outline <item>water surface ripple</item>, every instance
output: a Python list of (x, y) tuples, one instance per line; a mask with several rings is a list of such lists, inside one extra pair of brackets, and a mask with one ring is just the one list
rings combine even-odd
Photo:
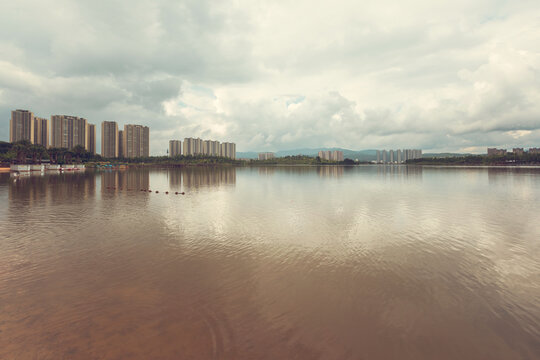
[(540, 170), (532, 168), (428, 168), (396, 166), (328, 167), (209, 168), (114, 171), (15, 177), (0, 173), (0, 359), (464, 359), (540, 359)]

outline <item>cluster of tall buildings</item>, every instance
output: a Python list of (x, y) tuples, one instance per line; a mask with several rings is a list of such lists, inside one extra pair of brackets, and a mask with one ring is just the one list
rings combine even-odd
[(126, 124), (123, 130), (119, 130), (118, 124), (113, 121), (103, 121), (101, 129), (102, 138), (101, 147), (101, 156), (108, 158), (126, 158), (149, 157), (149, 127), (140, 125)]
[[(528, 151), (525, 151), (524, 148), (512, 148), (512, 153), (516, 155), (522, 155), (526, 153), (533, 154), (540, 154), (540, 148), (529, 148)], [(487, 149), (487, 155), (490, 156), (505, 155), (508, 153), (506, 149), (488, 148)]]
[(383, 150), (381, 151), (377, 150), (377, 163), (390, 164), (395, 164), (404, 163), (408, 160), (417, 159), (422, 158), (422, 149), (399, 149), (397, 150)]
[(258, 154), (258, 160), (268, 160), (273, 159), (275, 158), (275, 154), (272, 152), (263, 152)]
[(88, 123), (86, 119), (74, 116), (62, 115), (52, 115), (50, 120), (45, 118), (38, 117), (28, 110), (17, 109), (11, 112), (10, 127), (10, 142), (14, 142), (26, 140), (33, 144), (38, 144), (47, 147), (58, 147), (70, 149), (78, 145), (83, 146), (86, 150), (95, 154), (96, 150), (96, 138), (95, 125)]
[(236, 159), (236, 144), (227, 142), (220, 143), (219, 141), (207, 140), (203, 140), (199, 138), (184, 138), (184, 141), (178, 140), (169, 140), (169, 156), (174, 157), (182, 155), (187, 156), (209, 156), (224, 157), (234, 159)]
[(342, 161), (344, 160), (343, 151), (333, 150), (335, 151), (322, 151), (322, 150), (318, 152), (318, 156), (323, 160), (334, 161)]
[[(50, 119), (36, 117), (31, 111), (18, 109), (11, 112), (10, 127), (10, 142), (26, 140), (33, 144), (38, 144), (48, 148), (64, 148), (71, 149), (78, 145), (82, 146), (91, 153), (96, 154), (96, 124), (91, 124), (84, 118), (66, 115), (52, 115)], [(101, 156), (108, 158), (124, 157), (129, 158), (149, 156), (149, 130), (147, 126), (129, 124), (124, 126), (124, 130), (119, 130), (116, 122), (104, 121), (101, 125)]]

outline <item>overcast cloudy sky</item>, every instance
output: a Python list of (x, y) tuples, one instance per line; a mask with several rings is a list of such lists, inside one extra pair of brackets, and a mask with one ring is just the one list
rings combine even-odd
[(280, 150), (308, 147), (340, 147), (356, 149), (415, 147), (427, 150), (485, 152), (485, 147), (540, 146), (540, 1), (456, 0), (369, 1), (264, 1), (148, 0), (40, 1), (17, 0), (0, 3), (0, 92), (0, 140), (8, 140), (10, 110), (17, 108), (31, 109), (36, 115), (67, 114), (81, 116), (98, 125), (105, 120), (148, 125), (151, 129), (151, 154), (164, 154), (169, 140), (193, 136), (237, 143), (237, 151)]

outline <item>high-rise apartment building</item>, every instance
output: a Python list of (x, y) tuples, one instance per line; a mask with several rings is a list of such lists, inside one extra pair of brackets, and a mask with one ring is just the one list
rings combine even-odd
[(34, 144), (34, 115), (31, 111), (27, 110), (18, 109), (11, 112), (10, 127), (10, 142), (15, 142), (23, 140), (27, 140)]
[(234, 159), (236, 158), (236, 147), (235, 143), (220, 143), (219, 141), (207, 140), (203, 140), (199, 138), (184, 138), (183, 145), (183, 156), (195, 156), (199, 155), (210, 156), (219, 156), (226, 157)]
[(322, 151), (322, 150), (318, 152), (318, 156), (323, 160), (332, 161), (343, 161), (343, 152), (341, 151), (336, 150), (332, 151)]
[(212, 156), (216, 156), (216, 157), (220, 156), (220, 142), (218, 141), (211, 141), (210, 147), (211, 145), (210, 151), (210, 155)]
[(92, 154), (96, 154), (96, 128), (95, 124), (88, 124), (87, 127), (87, 146), (86, 150)]
[(182, 142), (179, 140), (170, 140), (169, 143), (169, 156), (172, 157), (182, 155)]
[(235, 143), (230, 143), (226, 142), (221, 144), (220, 156), (228, 158), (235, 159), (236, 157), (236, 147)]
[(34, 117), (34, 139), (33, 143), (41, 145), (45, 147), (49, 147), (49, 120), (45, 118)]
[(101, 156), (107, 158), (115, 158), (119, 157), (119, 148), (120, 144), (119, 137), (119, 132), (117, 123), (113, 121), (103, 121), (101, 125)]
[(208, 156), (212, 155), (211, 154), (211, 140), (203, 140), (202, 145), (202, 154)]
[(183, 150), (183, 155), (188, 156), (202, 155), (203, 140), (199, 138), (195, 139), (196, 138), (186, 138), (184, 139)]
[(275, 158), (275, 154), (271, 152), (265, 152), (263, 153), (259, 153), (258, 156), (258, 160), (266, 160), (273, 159)]
[(125, 151), (124, 150), (124, 131), (122, 130), (118, 130), (118, 157), (123, 159)]
[(65, 148), (70, 149), (78, 145), (82, 146), (88, 151), (87, 136), (87, 132), (88, 124), (86, 119), (74, 116), (64, 115), (51, 115), (51, 147)]
[(344, 158), (343, 151), (334, 150), (332, 153), (332, 160), (335, 161), (344, 161)]
[(149, 127), (140, 125), (135, 125), (129, 124), (124, 126), (123, 141), (123, 145), (124, 157), (128, 158), (143, 157), (149, 157)]
[(488, 148), (487, 151), (487, 155), (489, 156), (504, 155), (508, 152), (507, 151), (506, 149)]
[(323, 160), (330, 160), (331, 156), (331, 152), (329, 151), (322, 151), (322, 150), (318, 152), (318, 157)]
[(391, 163), (389, 164), (396, 163), (403, 163), (408, 160), (422, 158), (422, 150), (418, 149), (404, 149), (402, 150), (388, 150), (390, 151), (385, 150), (381, 151), (377, 150), (377, 163), (385, 163), (383, 164)]

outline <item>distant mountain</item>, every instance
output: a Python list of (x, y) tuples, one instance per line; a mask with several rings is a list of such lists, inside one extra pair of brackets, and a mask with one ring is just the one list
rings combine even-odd
[[(344, 158), (357, 159), (361, 161), (367, 161), (376, 160), (376, 150), (363, 150), (359, 151), (340, 148), (302, 148), (300, 149), (284, 150), (275, 152), (275, 156), (278, 157), (292, 156), (295, 155), (317, 156), (319, 151), (332, 151), (336, 150), (343, 151)], [(237, 152), (235, 157), (239, 158), (256, 159), (258, 158), (258, 152)]]
[(236, 152), (236, 158), (238, 159), (242, 158), (249, 159), (257, 159), (258, 157), (258, 152)]
[[(362, 161), (376, 161), (376, 150), (354, 150), (339, 148), (299, 148), (301, 149), (284, 150), (275, 152), (275, 157), (281, 157), (297, 155), (317, 156), (319, 151), (332, 151), (336, 150), (343, 151), (344, 157), (345, 158)], [(451, 157), (456, 157), (472, 155), (468, 153), (424, 153), (423, 158), (430, 157), (442, 158)], [(236, 152), (236, 158), (258, 159), (258, 152)]]

